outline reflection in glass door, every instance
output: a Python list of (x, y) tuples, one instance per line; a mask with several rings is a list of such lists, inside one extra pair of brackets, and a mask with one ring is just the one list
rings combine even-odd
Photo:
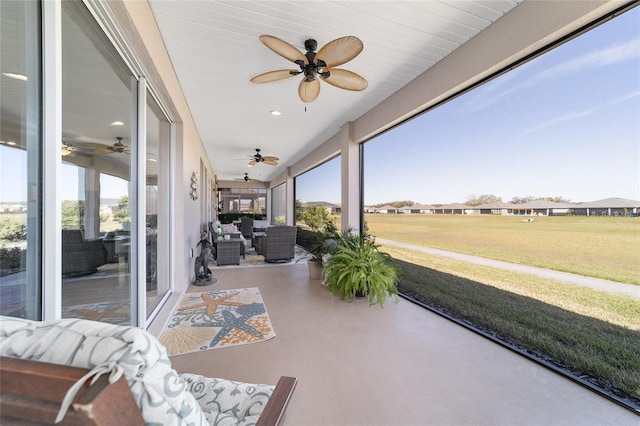
[(132, 212), (136, 202), (132, 167), (136, 163), (135, 137), (137, 124), (133, 122), (135, 99), (135, 79), (82, 2), (62, 2), (62, 156), (63, 166), (61, 170), (62, 210), (62, 318), (77, 317), (119, 324), (132, 324), (132, 286), (136, 281), (131, 273), (136, 245), (132, 225), (137, 221)]
[(42, 281), (41, 277), (42, 183), (40, 159), (42, 152), (40, 125), (41, 121), (41, 86), (39, 54), (41, 33), (39, 4), (35, 2), (16, 2), (0, 1), (0, 315), (19, 317), (37, 320), (42, 318), (41, 305)]
[(170, 224), (169, 220), (170, 204), (170, 124), (149, 92), (147, 96), (146, 131), (146, 223), (146, 308), (147, 318), (152, 315), (170, 289), (170, 238)]

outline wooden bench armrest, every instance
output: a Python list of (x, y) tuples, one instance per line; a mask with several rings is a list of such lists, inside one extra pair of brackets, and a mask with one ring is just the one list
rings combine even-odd
[(293, 377), (281, 376), (261, 415), (256, 422), (256, 426), (280, 426), (285, 416), (285, 411), (297, 384), (297, 378)]
[[(86, 369), (16, 358), (0, 357), (0, 409), (2, 424), (8, 424), (22, 420), (39, 424), (53, 424), (58, 413), (62, 401), (68, 389), (78, 380), (91, 370)], [(91, 387), (88, 380), (80, 389), (61, 424), (115, 425), (120, 426), (124, 424), (143, 425), (144, 421), (124, 376), (111, 385), (108, 381), (108, 375), (104, 374)]]

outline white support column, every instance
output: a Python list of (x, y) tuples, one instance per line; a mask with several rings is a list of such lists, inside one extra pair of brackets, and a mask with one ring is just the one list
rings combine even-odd
[(361, 199), (362, 195), (360, 192), (361, 186), (360, 147), (358, 143), (353, 142), (350, 135), (351, 123), (347, 123), (342, 128), (339, 134), (341, 149), (341, 226), (342, 230), (346, 230), (350, 229), (356, 233), (360, 233)]
[(84, 178), (84, 196), (85, 200), (84, 223), (84, 235), (85, 239), (93, 239), (98, 237), (100, 233), (100, 173), (94, 166), (85, 169)]
[(286, 225), (294, 225), (295, 219), (295, 196), (294, 179), (291, 175), (291, 171), (289, 167), (287, 168), (286, 187)]

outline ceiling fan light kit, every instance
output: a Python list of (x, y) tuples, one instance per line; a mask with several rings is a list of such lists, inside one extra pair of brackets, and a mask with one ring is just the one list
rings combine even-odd
[(320, 90), (319, 77), (326, 82), (338, 88), (354, 91), (361, 91), (367, 89), (368, 83), (366, 79), (354, 72), (345, 69), (333, 68), (354, 59), (363, 49), (363, 42), (355, 36), (345, 36), (329, 42), (316, 53), (317, 41), (311, 38), (305, 41), (305, 54), (287, 42), (271, 35), (263, 35), (259, 37), (263, 44), (277, 54), (299, 66), (300, 70), (292, 69), (277, 70), (264, 73), (252, 78), (251, 83), (265, 83), (285, 79), (303, 73), (303, 77), (298, 87), (298, 94), (303, 103), (312, 102), (318, 97)]

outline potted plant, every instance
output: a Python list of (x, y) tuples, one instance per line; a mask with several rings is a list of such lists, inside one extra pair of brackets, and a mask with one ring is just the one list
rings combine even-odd
[(309, 278), (313, 280), (318, 280), (322, 279), (322, 274), (325, 260), (336, 251), (337, 247), (336, 238), (332, 235), (325, 233), (319, 235), (313, 243), (306, 249), (311, 256), (308, 260), (309, 274)]
[(354, 234), (344, 231), (339, 236), (337, 250), (326, 260), (323, 272), (324, 281), (334, 295), (340, 295), (341, 299), (351, 301), (358, 297), (366, 297), (371, 304), (379, 304), (382, 308), (388, 296), (397, 300), (397, 289), (396, 285), (399, 278), (399, 271), (388, 254), (378, 251), (379, 247), (370, 236), (363, 234)]

